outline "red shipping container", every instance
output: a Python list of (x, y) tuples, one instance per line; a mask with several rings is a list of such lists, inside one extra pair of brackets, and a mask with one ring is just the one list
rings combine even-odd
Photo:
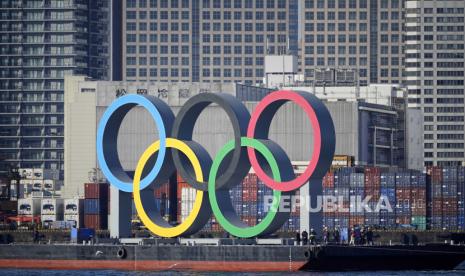
[(458, 211), (458, 203), (456, 198), (443, 198), (442, 201), (442, 209), (443, 215), (450, 215), (454, 216), (457, 215)]
[(399, 200), (410, 200), (411, 196), (411, 190), (409, 189), (396, 189), (396, 199)]
[(411, 191), (411, 198), (414, 199), (421, 199), (426, 200), (426, 190), (423, 188), (412, 188)]
[(364, 174), (380, 175), (381, 171), (382, 170), (378, 167), (365, 167), (364, 172), (366, 173)]
[(243, 216), (242, 219), (243, 222), (249, 226), (253, 226), (256, 225), (257, 221), (257, 218), (254, 216)]
[(161, 199), (164, 193), (167, 196), (165, 197), (169, 197), (169, 183), (163, 183), (155, 189), (155, 197), (159, 199)]
[(431, 205), (430, 216), (435, 217), (442, 216), (442, 200), (438, 199), (433, 199), (433, 201)]
[(108, 198), (109, 192), (109, 185), (106, 183), (85, 183), (85, 198), (90, 199), (103, 199)]
[(220, 224), (216, 223), (217, 222), (212, 222), (212, 223), (211, 227), (213, 232), (221, 232), (223, 230)]
[(411, 222), (411, 216), (397, 216), (396, 219), (396, 223), (401, 224), (410, 224)]
[(365, 217), (363, 216), (350, 216), (349, 219), (349, 226), (362, 225), (364, 225), (365, 219)]
[(430, 177), (433, 184), (440, 184), (442, 181), (442, 168), (440, 167), (428, 167), (427, 169), (427, 173)]
[(334, 188), (334, 174), (331, 172), (329, 172), (324, 176), (323, 181), (323, 187), (326, 188)]
[(177, 177), (177, 183), (184, 182), (185, 182), (182, 178), (180, 174), (178, 172)]
[(96, 214), (97, 215), (91, 215), (87, 214), (85, 215), (84, 216), (84, 227), (87, 228), (91, 228), (97, 230), (103, 230), (107, 229), (107, 216), (100, 215)]

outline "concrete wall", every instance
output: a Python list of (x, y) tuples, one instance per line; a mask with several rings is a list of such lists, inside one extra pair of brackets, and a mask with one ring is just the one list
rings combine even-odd
[(407, 136), (406, 134), (407, 144), (407, 163), (409, 169), (424, 170), (424, 154), (423, 121), (423, 111), (419, 108), (408, 108), (406, 116), (406, 128)]
[(88, 174), (91, 169), (95, 168), (96, 160), (95, 148), (96, 134), (96, 92), (96, 82), (86, 82), (86, 89), (82, 90), (78, 84), (85, 81), (85, 77), (81, 76), (65, 77), (64, 119), (65, 121), (65, 126), (64, 130), (65, 134), (64, 144), (65, 184), (62, 192), (63, 198), (71, 198), (84, 195), (84, 187), (83, 183), (89, 182)]

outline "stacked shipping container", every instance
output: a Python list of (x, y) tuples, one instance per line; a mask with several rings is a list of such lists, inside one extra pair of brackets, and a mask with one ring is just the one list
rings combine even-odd
[(84, 199), (79, 199), (75, 198), (77, 199), (65, 199), (64, 202), (64, 221), (71, 223), (71, 225), (77, 228), (79, 228), (83, 227), (84, 223)]
[[(414, 225), (420, 230), (426, 229), (428, 225), (434, 229), (465, 230), (464, 214), (465, 168), (428, 168), (427, 174), (421, 172), (398, 169), (343, 167), (327, 173), (323, 180), (323, 195), (337, 197), (337, 211), (331, 210), (324, 207), (323, 224), (331, 228), (335, 227), (346, 228), (356, 225), (371, 225), (392, 228), (402, 224), (409, 224)], [(254, 225), (260, 222), (266, 214), (272, 200), (272, 191), (254, 173), (250, 173), (244, 178), (243, 182), (230, 190), (232, 203), (243, 222), (249, 225)], [(99, 229), (106, 227), (107, 204), (100, 204), (108, 198), (108, 185), (86, 184), (86, 198), (84, 202), (84, 226)], [(177, 180), (177, 199), (178, 221), (183, 221), (189, 214), (195, 200), (196, 190), (192, 188), (178, 175)], [(167, 220), (171, 206), (169, 198), (169, 184), (165, 183), (155, 188), (155, 203)], [(290, 218), (280, 230), (293, 232), (299, 230), (300, 218), (300, 210), (299, 205), (292, 205)], [(219, 232), (223, 230), (213, 217), (204, 228), (202, 232)], [(377, 208), (387, 205), (393, 207), (393, 212)], [(366, 196), (371, 198), (366, 207), (363, 200)], [(102, 222), (95, 218), (91, 220), (90, 216), (99, 216)], [(298, 191), (295, 196), (299, 197)]]
[[(393, 172), (384, 172), (380, 174), (380, 197), (387, 203), (392, 207), (396, 206), (396, 174)], [(392, 227), (392, 225), (395, 225), (396, 221), (395, 217), (395, 213), (384, 210), (379, 210), (379, 225), (382, 227)]]
[(426, 176), (424, 173), (416, 172), (412, 172), (410, 180), (411, 191), (410, 195), (411, 221), (411, 225), (416, 225), (419, 230), (426, 230)]
[(18, 180), (11, 180), (10, 185), (11, 195), (11, 200), (15, 200), (23, 198), (32, 197), (52, 196), (53, 193), (56, 197), (60, 195), (60, 185), (58, 185), (59, 174), (58, 170), (45, 169), (35, 168), (36, 169), (28, 168), (21, 168), (18, 170), (20, 179), (18, 184)]
[[(413, 225), (420, 230), (425, 230), (428, 226), (432, 229), (465, 230), (465, 208), (464, 203), (465, 183), (465, 167), (449, 167), (441, 168), (435, 167), (427, 168), (427, 174), (417, 171), (398, 169), (383, 169), (366, 167), (361, 174), (361, 168), (340, 168), (326, 174), (323, 180), (323, 196), (338, 196), (338, 203), (341, 208), (349, 204), (349, 213), (344, 207), (336, 212), (324, 211), (324, 225), (331, 227), (346, 227), (356, 225), (374, 225), (386, 228), (393, 228), (403, 224)], [(395, 212), (389, 212), (383, 208), (377, 211), (377, 207), (384, 207), (388, 202)], [(366, 208), (359, 198), (370, 197)]]
[(59, 199), (50, 198), (46, 199), (42, 199), (41, 206), (41, 220), (45, 227), (50, 227), (52, 223), (58, 221), (62, 221), (63, 219), (63, 214), (64, 208), (63, 203), (63, 199)]
[(84, 228), (91, 228), (97, 230), (103, 229), (107, 229), (108, 221), (108, 213), (109, 191), (109, 185), (105, 183), (86, 183), (85, 186), (84, 213)]
[(465, 212), (464, 209), (464, 192), (465, 188), (464, 177), (464, 167), (431, 167), (427, 169), (428, 181), (427, 199), (428, 197), (427, 213), (431, 229), (461, 230), (465, 230), (464, 219)]
[(380, 220), (380, 214), (377, 209), (377, 205), (380, 198), (381, 192), (381, 175), (380, 168), (374, 167), (367, 167), (364, 171), (365, 178), (365, 182), (360, 184), (365, 186), (365, 196), (371, 198), (370, 202), (368, 203), (369, 211), (365, 213), (365, 220), (364, 225), (378, 225)]

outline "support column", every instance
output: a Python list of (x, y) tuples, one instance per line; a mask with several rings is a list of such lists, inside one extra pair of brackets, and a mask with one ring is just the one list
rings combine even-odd
[(131, 193), (124, 192), (115, 187), (112, 184), (110, 187), (110, 214), (109, 223), (110, 237), (117, 238), (124, 238), (131, 237), (131, 228), (132, 202)]
[(322, 193), (322, 179), (310, 179), (309, 182), (300, 188), (300, 198), (300, 233), (304, 230), (308, 232), (313, 228), (317, 233), (318, 237), (322, 234), (323, 226)]
[(171, 176), (169, 180), (169, 221), (172, 222), (176, 222), (177, 220), (178, 209), (177, 211), (178, 204), (177, 193), (178, 193), (177, 176), (177, 172), (174, 172)]

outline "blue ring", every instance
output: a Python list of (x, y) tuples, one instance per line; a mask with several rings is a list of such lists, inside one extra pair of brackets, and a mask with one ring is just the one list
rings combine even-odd
[[(171, 126), (174, 119), (174, 115), (167, 105), (167, 104), (155, 97), (151, 96), (132, 94), (128, 94), (117, 99), (107, 108), (100, 120), (97, 131), (97, 157), (101, 170), (109, 182), (120, 190), (126, 192), (133, 192), (132, 180), (123, 169), (118, 157), (117, 148), (117, 138), (119, 129), (122, 122), (127, 113), (134, 107), (138, 105), (142, 106), (148, 111), (155, 122), (159, 137), (160, 143), (160, 147), (155, 164), (151, 170), (141, 181), (140, 190), (144, 189), (153, 182), (160, 172), (166, 155), (166, 133), (171, 133)], [(169, 126), (168, 131), (165, 126)]]

